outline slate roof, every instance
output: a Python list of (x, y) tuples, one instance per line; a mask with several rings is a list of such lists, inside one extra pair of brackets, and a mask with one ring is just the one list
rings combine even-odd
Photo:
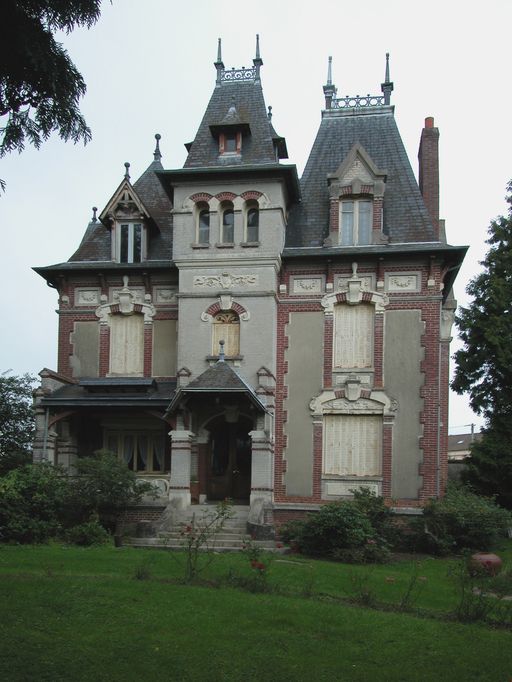
[(217, 126), (222, 123), (231, 107), (235, 105), (240, 123), (250, 126), (250, 134), (243, 134), (241, 160), (232, 159), (230, 163), (238, 165), (252, 165), (276, 162), (273, 139), (278, 137), (268, 117), (260, 80), (254, 80), (245, 82), (228, 81), (216, 85), (194, 140), (191, 144), (184, 168), (229, 165), (230, 161), (228, 156), (219, 163), (219, 145), (211, 130), (211, 126)]
[(168, 408), (168, 413), (172, 412), (179, 402), (182, 395), (212, 393), (240, 393), (244, 394), (260, 409), (265, 410), (265, 408), (255, 393), (252, 387), (227, 363), (221, 360), (217, 362), (206, 370), (195, 379), (185, 386), (177, 390)]
[(324, 111), (322, 120), (301, 180), (302, 202), (291, 211), (287, 232), (286, 247), (322, 246), (324, 239), (328, 236), (329, 200), (327, 176), (336, 172), (355, 143), (360, 143), (376, 165), (388, 172), (384, 200), (383, 232), (389, 236), (390, 243), (417, 242), (429, 242), (438, 241), (411, 167), (394, 118), (392, 106), (384, 106), (363, 110), (352, 109)]
[(145, 390), (140, 390), (141, 383), (125, 378), (115, 379), (108, 378), (81, 382), (77, 384), (66, 385), (58, 389), (49, 396), (42, 399), (41, 405), (51, 407), (95, 407), (99, 406), (118, 407), (128, 407), (163, 408), (167, 406), (176, 389), (176, 381), (165, 381), (151, 380), (151, 386), (144, 386)]
[[(154, 221), (155, 227), (151, 230), (148, 245), (147, 260), (172, 260), (172, 228), (171, 203), (155, 172), (163, 169), (160, 160), (154, 160), (142, 175), (132, 186)], [(69, 259), (68, 263), (85, 262), (111, 261), (111, 252), (110, 229), (106, 227), (99, 221), (91, 221), (88, 226), (78, 249)]]

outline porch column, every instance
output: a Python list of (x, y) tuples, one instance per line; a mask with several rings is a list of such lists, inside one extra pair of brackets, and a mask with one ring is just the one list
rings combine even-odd
[(76, 474), (77, 444), (76, 439), (71, 431), (71, 426), (68, 420), (61, 421), (61, 435), (58, 444), (58, 456), (57, 460), (59, 465), (62, 465), (67, 472), (73, 475)]
[(249, 432), (252, 442), (251, 481), (251, 486), (250, 503), (252, 508), (256, 500), (261, 500), (271, 502), (273, 491), (273, 451), (268, 432), (261, 430), (254, 430)]
[(184, 509), (190, 506), (191, 502), (190, 484), (191, 472), (191, 452), (192, 440), (195, 436), (192, 432), (184, 430), (174, 430), (169, 433), (171, 440), (171, 470), (169, 492), (169, 500), (177, 509)]

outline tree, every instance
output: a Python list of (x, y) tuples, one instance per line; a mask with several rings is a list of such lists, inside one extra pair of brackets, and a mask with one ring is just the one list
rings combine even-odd
[(0, 377), (0, 476), (8, 471), (21, 465), (31, 461), (31, 453), (34, 434), (34, 417), (32, 407), (32, 394), (35, 378), (28, 374), (17, 376), (4, 372)]
[(475, 412), (484, 416), (486, 423), (481, 441), (473, 445), (466, 478), (481, 493), (497, 495), (498, 502), (512, 509), (512, 180), (507, 187), (508, 215), (499, 217), (490, 224), (487, 242), (490, 246), (489, 250), (481, 264), (484, 270), (470, 281), (466, 291), (474, 298), (469, 306), (461, 309), (456, 321), (463, 347), (455, 353), (456, 368), (452, 387), (458, 394), (469, 393), (470, 405)]
[(53, 33), (60, 30), (69, 33), (78, 26), (91, 27), (100, 17), (100, 0), (4, 0), (2, 7), (2, 31), (3, 39), (0, 44), (0, 158), (13, 150), (23, 151), (26, 140), (37, 148), (56, 130), (64, 141), (89, 141), (92, 135), (78, 107), (78, 102), (86, 90), (85, 82), (61, 44), (56, 41)]

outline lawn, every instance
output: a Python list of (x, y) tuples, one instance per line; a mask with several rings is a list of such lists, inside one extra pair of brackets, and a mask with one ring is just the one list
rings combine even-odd
[[(184, 585), (177, 582), (183, 571), (179, 556), (164, 551), (106, 547), (83, 549), (51, 545), (35, 547), (0, 546), (0, 678), (7, 682), (30, 681), (205, 680), (356, 680), (424, 681), (433, 680), (483, 680), (507, 682), (512, 676), (512, 632), (478, 624), (458, 624), (438, 617), (454, 608), (457, 600), (454, 583), (446, 576), (451, 561), (431, 559), (399, 562), (378, 567), (356, 567), (289, 556), (274, 558), (268, 572), (268, 582), (274, 591), (257, 594), (228, 586), (228, 574), (232, 584), (252, 576), (246, 557), (239, 554), (219, 555), (203, 576), (204, 585)], [(352, 606), (342, 600), (369, 586), (381, 603), (398, 604), (414, 574), (427, 579), (415, 582), (412, 607), (432, 614), (428, 617)], [(501, 553), (512, 560), (511, 545)]]

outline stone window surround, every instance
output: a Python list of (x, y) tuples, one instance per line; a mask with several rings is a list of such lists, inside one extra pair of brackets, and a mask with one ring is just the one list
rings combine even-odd
[[(240, 231), (240, 220), (242, 220), (242, 229), (243, 239), (239, 246), (252, 248), (260, 246), (260, 241), (251, 242), (247, 241), (247, 212), (252, 208), (256, 208), (260, 211), (269, 207), (269, 200), (264, 194), (256, 190), (247, 190), (238, 195), (227, 191), (212, 195), (206, 192), (195, 193), (185, 200), (183, 208), (191, 207), (194, 214), (195, 240), (190, 246), (194, 249), (208, 249), (213, 243), (216, 248), (233, 248), (236, 244), (223, 241), (222, 228), (222, 215), (227, 205), (231, 204), (235, 218), (235, 233)], [(209, 210), (210, 220), (210, 234), (208, 243), (199, 241), (199, 214), (206, 206)], [(213, 239), (214, 232), (219, 239)]]

